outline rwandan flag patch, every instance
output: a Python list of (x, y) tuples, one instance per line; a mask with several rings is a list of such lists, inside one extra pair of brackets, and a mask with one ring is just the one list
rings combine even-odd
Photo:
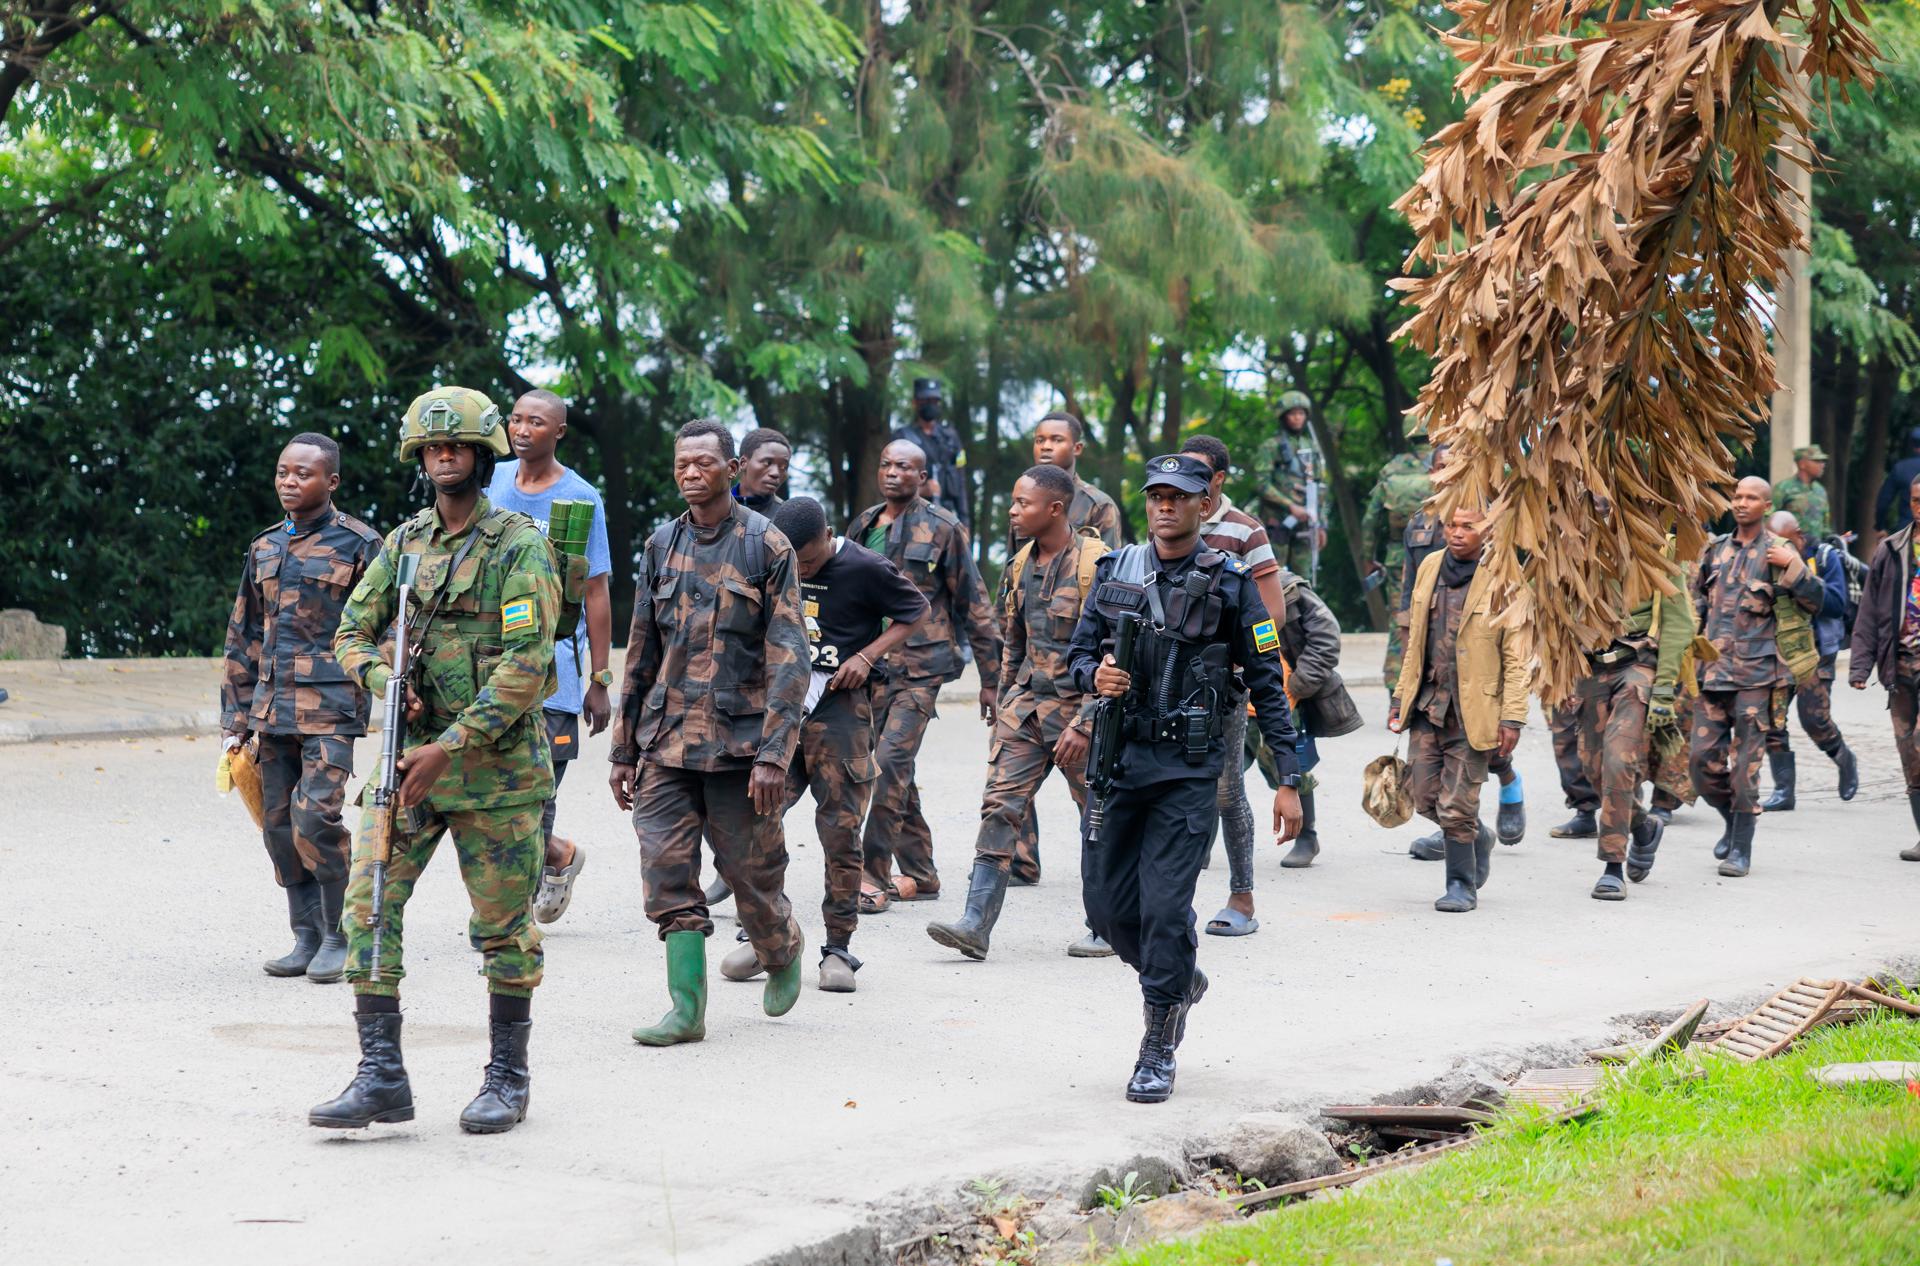
[(530, 599), (523, 598), (504, 603), (501, 614), (503, 634), (532, 628), (534, 624), (534, 610)]
[(1275, 650), (1280, 645), (1274, 622), (1270, 619), (1251, 626), (1256, 652), (1263, 653)]

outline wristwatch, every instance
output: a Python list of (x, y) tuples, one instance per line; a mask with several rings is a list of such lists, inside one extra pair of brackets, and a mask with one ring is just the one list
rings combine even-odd
[(589, 676), (589, 680), (592, 684), (604, 687), (610, 687), (613, 681), (613, 675), (611, 669), (602, 669), (592, 672)]

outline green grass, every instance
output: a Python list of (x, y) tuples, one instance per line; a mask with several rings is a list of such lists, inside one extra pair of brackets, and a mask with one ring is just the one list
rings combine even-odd
[(1451, 1263), (1455, 1266), (1670, 1263), (1769, 1266), (1913, 1266), (1920, 1261), (1920, 1100), (1901, 1086), (1821, 1087), (1807, 1074), (1824, 1063), (1920, 1058), (1920, 1021), (1878, 1017), (1807, 1039), (1786, 1055), (1748, 1067), (1714, 1059), (1692, 1080), (1670, 1065), (1653, 1065), (1618, 1076), (1599, 1114), (1578, 1123), (1547, 1127), (1535, 1120), (1504, 1120), (1479, 1148), (1361, 1189), (1279, 1210), (1195, 1240), (1157, 1246), (1114, 1259), (1118, 1263), (1239, 1266), (1302, 1263)]

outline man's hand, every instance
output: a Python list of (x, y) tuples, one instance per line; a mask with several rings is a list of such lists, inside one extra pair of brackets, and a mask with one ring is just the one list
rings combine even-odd
[(611, 765), (608, 783), (618, 808), (624, 811), (631, 811), (634, 804), (634, 794), (637, 782), (637, 765), (615, 763)]
[(1856, 690), (1862, 690), (1866, 689), (1868, 682), (1864, 680), (1850, 680), (1849, 685)]
[(857, 653), (842, 664), (829, 681), (827, 689), (831, 691), (852, 690), (864, 687), (870, 678), (871, 665), (863, 654)]
[(397, 767), (404, 775), (399, 791), (399, 803), (404, 806), (411, 806), (424, 802), (437, 780), (450, 768), (451, 756), (441, 744), (434, 742), (407, 751), (398, 759)]
[(1797, 553), (1783, 541), (1776, 540), (1769, 548), (1765, 556), (1767, 562), (1772, 566), (1784, 568), (1799, 557)]
[(1276, 843), (1284, 844), (1296, 838), (1303, 826), (1303, 813), (1297, 789), (1290, 787), (1281, 787), (1275, 790), (1273, 809), (1273, 826), (1276, 833)]
[(1128, 673), (1117, 666), (1117, 660), (1109, 653), (1104, 658), (1094, 675), (1095, 691), (1103, 697), (1119, 698), (1125, 695), (1130, 687), (1131, 679)]
[(610, 721), (611, 713), (611, 703), (607, 687), (594, 682), (588, 688), (584, 696), (583, 711), (588, 723), (590, 736), (596, 736), (605, 730)]
[(783, 808), (786, 783), (786, 771), (768, 763), (756, 763), (752, 769), (749, 786), (750, 796), (756, 814), (768, 817), (779, 815)]
[(1367, 567), (1366, 574), (1370, 576), (1384, 571), (1384, 567), (1382, 563), (1377, 560), (1370, 560)]
[(1300, 521), (1303, 525), (1313, 523), (1313, 517), (1306, 506), (1296, 503), (1289, 503), (1287, 507), (1289, 515)]
[(1387, 727), (1390, 732), (1397, 734), (1404, 732), (1406, 725), (1402, 718), (1397, 700), (1390, 707), (1387, 723)]
[(997, 687), (983, 686), (979, 693), (979, 708), (981, 717), (990, 727), (994, 724), (997, 714)]
[(1503, 722), (1500, 727), (1497, 750), (1499, 757), (1503, 759), (1510, 758), (1518, 743), (1521, 732), (1520, 727)]
[(408, 691), (405, 718), (408, 723), (415, 723), (420, 721), (426, 716), (426, 708), (422, 697), (417, 691)]
[(245, 745), (250, 736), (250, 732), (246, 730), (238, 730), (236, 731), (226, 731), (223, 740), (223, 750), (231, 752)]
[(1084, 763), (1090, 746), (1088, 735), (1078, 729), (1070, 727), (1060, 735), (1053, 753), (1054, 764), (1063, 767), (1077, 767)]

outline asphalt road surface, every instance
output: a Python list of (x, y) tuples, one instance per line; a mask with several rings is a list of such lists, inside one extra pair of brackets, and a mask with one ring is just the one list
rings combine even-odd
[[(662, 948), (642, 914), (638, 848), (604, 787), (606, 736), (592, 740), (562, 796), (560, 826), (590, 854), (570, 915), (548, 932), (546, 982), (535, 997), (530, 1120), (506, 1137), (465, 1136), (455, 1122), (485, 1063), (485, 999), (453, 857), (437, 857), (407, 912), (406, 1050), (418, 1120), (350, 1135), (309, 1129), (305, 1111), (345, 1086), (357, 1059), (347, 988), (267, 978), (258, 964), (285, 949), (284, 905), (244, 809), (213, 794), (216, 743), (204, 738), (34, 744), (0, 749), (0, 853), (10, 894), (0, 918), (15, 976), (0, 1074), (0, 1259), (9, 1262), (747, 1262), (857, 1224), (875, 1203), (953, 1191), (975, 1176), (1080, 1176), (1150, 1145), (1201, 1134), (1247, 1109), (1328, 1102), (1404, 1086), (1486, 1047), (1594, 1035), (1615, 1014), (1750, 991), (1809, 972), (1858, 972), (1920, 947), (1920, 868), (1894, 856), (1914, 838), (1880, 695), (1841, 691), (1837, 717), (1860, 749), (1865, 788), (1851, 805), (1834, 798), (1830, 765), (1801, 740), (1801, 809), (1761, 823), (1751, 878), (1720, 880), (1707, 853), (1719, 823), (1704, 806), (1676, 820), (1652, 877), (1621, 904), (1592, 902), (1593, 842), (1549, 841), (1545, 830), (1564, 815), (1544, 730), (1536, 721), (1519, 748), (1532, 822), (1522, 845), (1500, 849), (1478, 914), (1436, 915), (1441, 870), (1404, 856), (1417, 825), (1381, 831), (1357, 811), (1360, 768), (1386, 749), (1383, 691), (1360, 692), (1370, 729), (1325, 746), (1319, 865), (1286, 872), (1264, 836), (1258, 866), (1261, 931), (1243, 940), (1200, 939), (1214, 988), (1191, 1024), (1173, 1102), (1148, 1108), (1121, 1099), (1139, 1034), (1139, 996), (1124, 966), (1063, 955), (1081, 926), (1072, 804), (1056, 784), (1042, 798), (1044, 883), (1010, 892), (989, 962), (967, 963), (924, 936), (926, 919), (958, 914), (977, 818), (987, 734), (969, 707), (951, 706), (934, 726), (920, 767), (948, 896), (866, 920), (854, 946), (867, 963), (853, 997), (813, 989), (821, 858), (806, 806), (789, 816), (790, 888), (810, 939), (807, 991), (783, 1020), (760, 1014), (759, 989), (717, 977), (732, 921), (711, 942), (707, 1041), (661, 1051), (637, 1047), (627, 1034), (665, 1009)], [(1199, 891), (1202, 920), (1225, 899), (1227, 868), (1218, 854)], [(1269, 801), (1254, 775), (1257, 818)]]

